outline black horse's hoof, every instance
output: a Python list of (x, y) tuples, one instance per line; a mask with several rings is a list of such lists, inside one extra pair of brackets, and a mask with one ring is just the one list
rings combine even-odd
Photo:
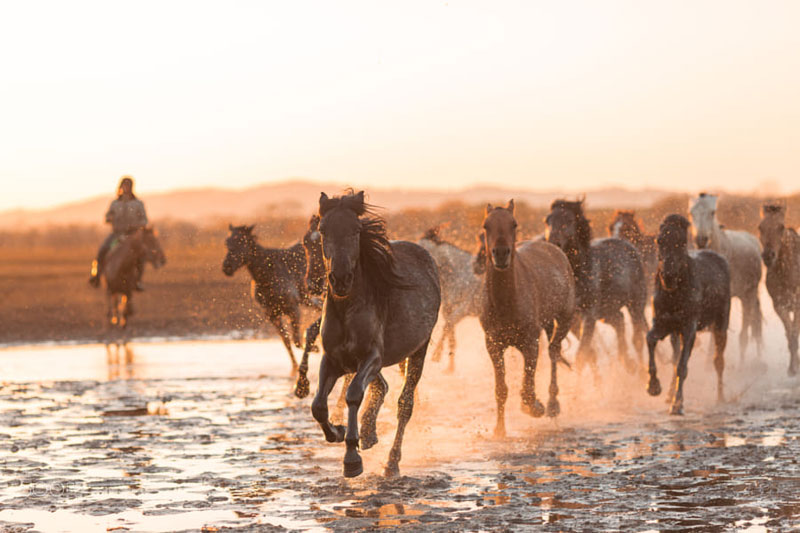
[(682, 416), (684, 413), (683, 406), (682, 402), (678, 403), (673, 403), (670, 409), (670, 415)]
[(398, 464), (393, 463), (389, 463), (386, 467), (384, 471), (384, 477), (391, 478), (399, 476), (400, 473)]
[(547, 409), (546, 413), (548, 417), (553, 418), (557, 417), (560, 413), (560, 405), (557, 399), (551, 398), (548, 402)]
[(310, 392), (310, 383), (306, 375), (300, 374), (297, 379), (295, 386), (294, 394), (298, 398), (304, 398), (308, 396)]
[(343, 476), (350, 478), (360, 475), (363, 471), (363, 462), (357, 450), (357, 446), (355, 445), (348, 444), (343, 463)]
[(660, 395), (661, 391), (662, 391), (660, 383), (657, 378), (650, 378), (649, 385), (647, 391), (651, 396), (656, 396)]
[(543, 404), (538, 400), (534, 399), (532, 404), (523, 401), (522, 406), (522, 411), (530, 416), (538, 418), (545, 414), (545, 409)]
[(331, 435), (326, 435), (326, 440), (331, 443), (336, 443), (343, 442), (345, 435), (346, 431), (346, 427), (342, 425), (332, 425), (332, 431)]

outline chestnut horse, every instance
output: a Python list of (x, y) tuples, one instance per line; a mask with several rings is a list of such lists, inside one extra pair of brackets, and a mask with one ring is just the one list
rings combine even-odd
[[(575, 287), (569, 262), (563, 252), (551, 244), (541, 241), (529, 241), (517, 243), (517, 223), (514, 217), (514, 203), (512, 199), (505, 208), (487, 205), (482, 233), (485, 244), (485, 256), (480, 322), (484, 330), (486, 347), (494, 367), (497, 416), (495, 435), (505, 436), (505, 418), (504, 413), (508, 390), (505, 380), (504, 353), (507, 347), (515, 347), (522, 353), (524, 360), (524, 374), (522, 392), (522, 408), (525, 413), (537, 417), (546, 414), (552, 418), (559, 414), (557, 375), (557, 362), (562, 361), (561, 344), (569, 331), (575, 309)], [(547, 410), (535, 396), (535, 373), (539, 352), (539, 341), (542, 329), (547, 333), (551, 366), (551, 378)]]
[(800, 367), (800, 360), (798, 356), (798, 333), (800, 333), (800, 237), (794, 229), (785, 227), (786, 206), (778, 204), (766, 204), (761, 208), (762, 219), (759, 225), (760, 241), (763, 248), (762, 259), (767, 268), (766, 285), (773, 302), (773, 306), (784, 327), (790, 354), (790, 361), (788, 372), (790, 376), (796, 375)]
[[(357, 194), (350, 193), (332, 199), (322, 192), (319, 202), (320, 229), (325, 267), (328, 281), (322, 317), (322, 339), (323, 353), (320, 364), (318, 390), (312, 404), (312, 414), (319, 423), (328, 442), (345, 442), (344, 477), (353, 477), (362, 474), (363, 464), (357, 448), (367, 449), (377, 443), (376, 418), (389, 387), (381, 374), (381, 369), (407, 360), (404, 386), (398, 401), (398, 425), (385, 472), (387, 476), (398, 475), (404, 431), (413, 411), (415, 389), (420, 379), (430, 338), (439, 313), (440, 289), (436, 264), (425, 249), (411, 242), (388, 240), (384, 221), (371, 213), (362, 191)], [(328, 397), (337, 380), (347, 373), (356, 373), (346, 391), (348, 418), (346, 426), (331, 424), (328, 414)], [(370, 397), (362, 419), (363, 428), (359, 434), (358, 413), (368, 386)]]

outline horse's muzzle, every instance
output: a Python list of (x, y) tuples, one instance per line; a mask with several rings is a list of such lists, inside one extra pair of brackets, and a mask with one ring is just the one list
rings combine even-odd
[(352, 272), (337, 276), (332, 272), (328, 274), (328, 280), (331, 288), (332, 288), (334, 296), (343, 298), (349, 295), (352, 288), (354, 277)]
[(707, 247), (709, 241), (708, 237), (702, 236), (698, 236), (694, 239), (696, 244), (699, 249), (703, 249)]
[(499, 247), (492, 250), (492, 262), (495, 268), (499, 270), (505, 270), (509, 268), (511, 263), (511, 252), (510, 248), (499, 248)]

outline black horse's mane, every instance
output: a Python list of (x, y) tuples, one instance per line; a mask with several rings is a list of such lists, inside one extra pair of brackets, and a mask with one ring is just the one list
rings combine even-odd
[(557, 199), (551, 205), (551, 211), (557, 209), (565, 210), (571, 213), (575, 216), (577, 225), (577, 239), (578, 243), (582, 249), (586, 249), (590, 246), (592, 237), (591, 228), (589, 221), (585, 216), (583, 210), (583, 200), (572, 201)]
[(406, 289), (410, 287), (397, 272), (394, 255), (388, 238), (385, 220), (375, 213), (377, 206), (364, 202), (363, 193), (356, 194), (350, 189), (343, 196), (321, 199), (319, 213), (321, 217), (333, 210), (339, 208), (349, 209), (358, 216), (361, 224), (360, 235), (360, 253), (359, 260), (365, 276), (372, 281), (372, 285), (380, 301), (386, 301), (382, 296), (391, 289)]

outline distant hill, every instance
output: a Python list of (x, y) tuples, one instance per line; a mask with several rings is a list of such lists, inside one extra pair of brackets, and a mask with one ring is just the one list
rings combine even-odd
[[(273, 184), (266, 184), (238, 190), (215, 188), (187, 189), (143, 196), (151, 220), (169, 219), (189, 221), (200, 225), (221, 220), (244, 221), (267, 214), (286, 215), (296, 214), (305, 215), (315, 211), (321, 190), (331, 194), (339, 194), (347, 185), (330, 183), (324, 184), (305, 181), (289, 181)], [(486, 185), (456, 190), (408, 190), (367, 188), (369, 202), (390, 210), (398, 210), (411, 207), (435, 207), (447, 202), (462, 202), (468, 204), (487, 202), (506, 202), (510, 197), (537, 207), (547, 206), (556, 197), (576, 198), (574, 193), (521, 191)], [(111, 197), (95, 197), (86, 200), (43, 210), (15, 210), (0, 212), (0, 229), (20, 229), (55, 225), (86, 224), (101, 224)], [(658, 190), (628, 190), (620, 188), (609, 188), (586, 192), (587, 203), (593, 208), (640, 208), (649, 206), (670, 193)]]

